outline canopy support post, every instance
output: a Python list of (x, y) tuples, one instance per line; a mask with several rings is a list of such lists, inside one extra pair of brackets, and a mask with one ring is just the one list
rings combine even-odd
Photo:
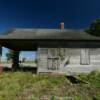
[(12, 59), (12, 68), (13, 70), (17, 70), (19, 67), (19, 51), (14, 51), (14, 53)]

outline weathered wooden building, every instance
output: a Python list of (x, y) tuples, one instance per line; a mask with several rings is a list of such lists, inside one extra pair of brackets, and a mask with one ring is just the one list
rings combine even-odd
[[(85, 32), (84, 29), (64, 29), (64, 23), (61, 23), (61, 29), (22, 29), (13, 29), (7, 32), (6, 33), (5, 35), (1, 35), (0, 38), (0, 45), (16, 51), (36, 51), (37, 53), (37, 72), (59, 72), (63, 73), (80, 72), (86, 72), (91, 71), (87, 68), (89, 68), (93, 70), (96, 68), (100, 70), (99, 68), (100, 66), (100, 37), (93, 36)], [(8, 33), (10, 34), (7, 34)]]

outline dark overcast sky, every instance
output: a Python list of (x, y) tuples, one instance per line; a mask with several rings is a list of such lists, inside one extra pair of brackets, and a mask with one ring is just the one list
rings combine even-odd
[(94, 19), (99, 18), (100, 18), (100, 0), (0, 0), (0, 32), (8, 30), (9, 28), (20, 27), (38, 28), (59, 28), (59, 23), (62, 21), (66, 22), (65, 23), (65, 27), (68, 28), (84, 28), (89, 27), (89, 25)]

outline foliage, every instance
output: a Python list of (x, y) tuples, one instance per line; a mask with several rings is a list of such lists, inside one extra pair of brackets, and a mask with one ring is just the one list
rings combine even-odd
[(92, 34), (90, 35), (100, 36), (100, 19), (97, 19), (91, 23), (90, 28), (89, 28), (85, 30), (86, 32)]
[[(100, 73), (96, 71), (90, 72), (92, 73), (85, 75), (87, 74), (82, 74), (77, 76), (77, 79), (84, 81), (86, 81), (88, 84), (83, 83), (73, 84), (64, 76), (53, 76), (48, 74), (44, 75), (37, 75), (30, 72), (23, 72), (17, 71), (15, 72), (4, 72), (4, 73), (0, 75), (0, 100), (40, 100), (41, 97), (42, 98), (51, 98), (52, 100), (56, 100), (56, 98), (64, 98), (60, 100), (68, 100), (65, 98), (73, 98), (75, 100), (93, 100), (91, 99), (96, 98), (98, 100), (100, 99), (100, 94), (99, 96), (100, 90), (99, 86), (100, 80)], [(42, 100), (44, 99), (41, 99)]]
[(7, 61), (12, 59), (14, 52), (13, 50), (9, 50), (9, 51), (10, 52), (6, 53)]
[(8, 53), (6, 53), (7, 60), (11, 60), (14, 56), (15, 55), (20, 51), (9, 50)]
[(2, 54), (2, 46), (0, 46), (0, 57)]
[(84, 82), (89, 84), (90, 86), (94, 86), (100, 88), (100, 72), (96, 70), (94, 71), (93, 71), (89, 74), (85, 75), (87, 74), (82, 74), (77, 76), (78, 79)]
[(94, 100), (100, 100), (100, 94), (98, 94), (98, 96), (97, 94), (95, 98), (97, 98)]

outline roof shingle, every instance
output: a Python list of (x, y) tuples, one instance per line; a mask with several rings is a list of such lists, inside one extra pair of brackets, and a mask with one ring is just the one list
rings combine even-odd
[(53, 40), (51, 39), (60, 40), (58, 39), (65, 40), (100, 40), (100, 37), (93, 36), (85, 32), (84, 29), (66, 29), (62, 30), (58, 29), (16, 29), (18, 28), (14, 29), (5, 33), (5, 35), (0, 35), (0, 39), (34, 39), (32, 40), (41, 39), (39, 40), (44, 39), (48, 39)]

